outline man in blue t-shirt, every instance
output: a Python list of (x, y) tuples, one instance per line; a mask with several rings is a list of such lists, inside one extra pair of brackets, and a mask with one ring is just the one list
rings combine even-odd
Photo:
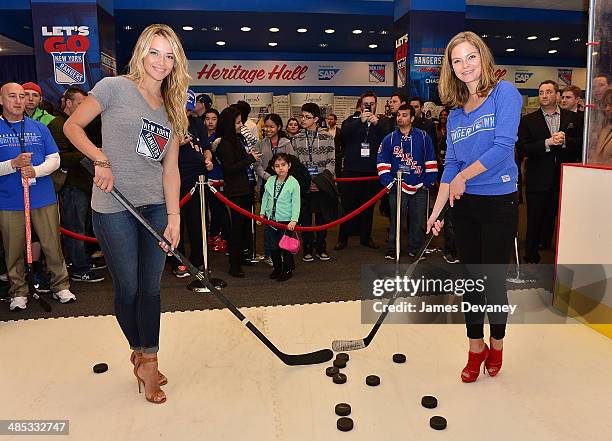
[(60, 164), (58, 149), (47, 127), (42, 123), (23, 117), (25, 105), (25, 93), (23, 87), (15, 83), (7, 83), (0, 90), (0, 101), (3, 107), (3, 112), (0, 121), (0, 233), (5, 249), (5, 259), (10, 284), (9, 293), (11, 299), (10, 310), (22, 310), (26, 309), (28, 290), (24, 268), (25, 234), (23, 180), (27, 178), (30, 191), (31, 223), (38, 236), (47, 260), (47, 267), (52, 274), (51, 281), (51, 290), (55, 299), (64, 304), (77, 299), (70, 291), (68, 275), (63, 257), (59, 235), (59, 219), (56, 196), (50, 174), (58, 168)]

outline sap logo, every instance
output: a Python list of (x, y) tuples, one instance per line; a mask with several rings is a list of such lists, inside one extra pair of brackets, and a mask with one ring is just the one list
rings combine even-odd
[(331, 80), (340, 70), (341, 69), (331, 68), (320, 68), (318, 71), (318, 79), (321, 80), (328, 81), (326, 80)]
[(534, 74), (535, 73), (527, 72), (516, 72), (515, 75), (515, 83), (522, 84), (526, 83)]

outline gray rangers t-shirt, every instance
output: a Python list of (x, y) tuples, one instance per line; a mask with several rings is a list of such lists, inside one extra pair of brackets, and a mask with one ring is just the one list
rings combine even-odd
[[(162, 181), (163, 167), (161, 161), (172, 142), (172, 127), (167, 115), (164, 105), (153, 111), (138, 89), (136, 83), (122, 76), (104, 78), (90, 91), (102, 108), (102, 150), (110, 162), (115, 180), (114, 185), (135, 207), (154, 204), (165, 203)], [(117, 202), (113, 196), (105, 193), (94, 185), (91, 205), (94, 210), (101, 213), (113, 213), (125, 210), (123, 206)]]

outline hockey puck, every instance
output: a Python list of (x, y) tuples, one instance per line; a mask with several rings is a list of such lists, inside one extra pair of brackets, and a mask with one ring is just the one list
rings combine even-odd
[(421, 402), (422, 406), (426, 408), (431, 409), (436, 408), (438, 403), (436, 398), (432, 396), (423, 396)]
[(378, 376), (374, 375), (370, 375), (366, 377), (366, 384), (369, 386), (378, 386), (380, 383), (380, 379)]
[(349, 404), (345, 403), (340, 403), (335, 406), (335, 413), (339, 416), (344, 417), (350, 415), (351, 411), (351, 407)]
[(337, 374), (339, 373), (339, 369), (337, 367), (333, 366), (326, 368), (326, 375), (330, 377), (332, 377)]
[(430, 427), (431, 427), (436, 430), (444, 430), (447, 426), (447, 422), (445, 418), (441, 416), (434, 416), (430, 418)]
[(105, 363), (99, 363), (93, 366), (93, 372), (96, 373), (103, 373), (107, 371), (108, 369), (108, 365)]
[(333, 362), (333, 365), (339, 369), (347, 367), (346, 366), (346, 361), (341, 359), (336, 358)]
[(333, 375), (333, 382), (336, 384), (342, 384), (346, 383), (347, 379), (347, 376), (344, 374), (340, 373)]
[(338, 419), (337, 424), (337, 428), (341, 431), (345, 432), (349, 431), (353, 429), (353, 421), (351, 418), (343, 417)]
[(405, 355), (400, 353), (397, 353), (393, 355), (393, 361), (396, 363), (405, 363), (406, 361), (406, 357)]
[(339, 353), (336, 355), (336, 359), (346, 361), (344, 362), (348, 362), (350, 358), (348, 353)]

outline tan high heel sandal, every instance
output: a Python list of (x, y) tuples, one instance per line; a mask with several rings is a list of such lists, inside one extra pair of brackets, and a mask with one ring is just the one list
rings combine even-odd
[(163, 404), (166, 400), (166, 396), (163, 390), (160, 389), (159, 384), (156, 384), (156, 389), (151, 396), (146, 396), (146, 384), (144, 380), (138, 374), (138, 368), (143, 364), (157, 362), (157, 354), (151, 358), (147, 358), (141, 357), (140, 359), (136, 358), (136, 364), (134, 368), (134, 373), (138, 381), (138, 385), (139, 393), (142, 393), (141, 384), (145, 389), (145, 396), (146, 400), (152, 403), (157, 404)]
[[(130, 357), (130, 360), (133, 365), (136, 366), (136, 360), (142, 358), (142, 354), (141, 352), (133, 351)], [(159, 381), (159, 385), (162, 386), (166, 385), (168, 383), (168, 379), (162, 373), (158, 371)]]

